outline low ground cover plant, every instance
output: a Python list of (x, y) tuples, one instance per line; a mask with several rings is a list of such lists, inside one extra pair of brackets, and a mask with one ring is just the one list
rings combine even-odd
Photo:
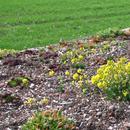
[(0, 49), (0, 59), (4, 58), (3, 57), (8, 55), (11, 54), (11, 55), (16, 53), (16, 50), (12, 49)]
[(103, 31), (98, 32), (97, 35), (101, 38), (113, 38), (124, 34), (123, 31), (122, 31), (117, 28), (109, 28)]
[(13, 79), (9, 80), (8, 85), (11, 87), (15, 87), (19, 85), (23, 87), (28, 87), (30, 83), (30, 82), (29, 78), (25, 77), (14, 77), (16, 78), (11, 78)]
[(24, 126), (23, 124), (22, 130), (76, 130), (76, 126), (75, 123), (71, 120), (64, 116), (63, 116), (61, 111), (53, 110), (45, 110), (47, 111), (39, 112), (33, 115), (33, 117), (29, 120), (28, 121)]

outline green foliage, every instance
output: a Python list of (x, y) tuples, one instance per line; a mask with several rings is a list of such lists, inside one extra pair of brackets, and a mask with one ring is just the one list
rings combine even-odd
[(85, 69), (85, 64), (81, 63), (76, 63), (78, 64), (73, 64), (72, 67), (78, 69)]
[(57, 90), (57, 91), (63, 93), (65, 92), (65, 89), (63, 84), (64, 84), (63, 78), (60, 76), (58, 76), (59, 87), (58, 85)]
[(65, 53), (62, 55), (61, 55), (60, 59), (62, 60), (60, 61), (64, 63), (62, 64), (67, 64), (67, 63), (71, 64), (72, 68), (81, 69), (85, 69), (85, 65), (84, 61), (85, 63), (85, 58), (87, 54), (86, 53), (84, 49), (84, 47), (82, 48), (77, 48), (73, 50), (69, 50)]
[(9, 54), (15, 54), (17, 52), (15, 50), (11, 49), (0, 49), (0, 59), (4, 58), (3, 57), (8, 55)]
[(24, 126), (23, 124), (22, 130), (76, 130), (75, 123), (71, 120), (67, 119), (66, 117), (62, 115), (61, 111), (52, 110), (48, 111), (50, 110), (46, 111), (36, 113), (29, 121), (28, 119), (28, 121)]
[(65, 91), (65, 89), (63, 85), (59, 85), (57, 89), (58, 92), (64, 93)]
[(23, 77), (18, 77), (11, 79), (8, 83), (8, 85), (11, 87), (15, 87), (19, 85), (24, 87), (28, 87), (30, 83), (29, 78)]
[(15, 96), (10, 95), (6, 95), (4, 98), (4, 99), (6, 103), (12, 102), (15, 98)]
[(114, 28), (109, 28), (103, 31), (100, 31), (98, 34), (99, 37), (104, 38), (113, 38), (117, 36), (123, 35), (123, 32), (118, 29)]
[(97, 71), (97, 74), (93, 76), (92, 76), (91, 80), (92, 84), (94, 84), (98, 86), (104, 93), (106, 93), (109, 99), (126, 100), (130, 100), (130, 62), (128, 62), (126, 58), (122, 58), (117, 62), (112, 61), (108, 61), (106, 65), (102, 65)]

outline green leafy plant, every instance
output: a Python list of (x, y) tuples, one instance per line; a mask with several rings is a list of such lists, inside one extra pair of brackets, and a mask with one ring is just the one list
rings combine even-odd
[(103, 31), (100, 31), (97, 35), (102, 38), (107, 38), (112, 37), (113, 38), (117, 36), (123, 35), (123, 31), (120, 30), (116, 28), (109, 28)]
[(120, 60), (116, 62), (112, 61), (113, 60), (108, 61), (106, 65), (102, 65), (97, 71), (97, 74), (93, 76), (92, 76), (91, 80), (92, 84), (94, 84), (98, 86), (98, 88), (99, 88), (107, 95), (109, 99), (126, 100), (130, 100), (130, 62), (125, 58), (120, 58)]
[(16, 51), (12, 49), (7, 50), (9, 49), (0, 49), (0, 59), (4, 58), (3, 57), (8, 55), (9, 54), (13, 55), (14, 53), (15, 55)]
[(75, 63), (77, 64), (73, 64), (72, 67), (78, 69), (85, 69), (85, 64), (81, 63)]
[(60, 76), (58, 78), (59, 82), (59, 86), (57, 87), (57, 91), (63, 93), (65, 92), (65, 88), (63, 84), (64, 84), (63, 78)]
[(65, 91), (65, 89), (63, 85), (59, 85), (57, 89), (58, 92), (64, 93)]
[(7, 103), (12, 102), (15, 98), (15, 96), (10, 95), (6, 95), (4, 99), (6, 103), (7, 101)]
[(28, 120), (26, 124), (23, 125), (22, 130), (76, 130), (76, 126), (75, 123), (71, 120), (64, 116), (63, 116), (61, 111), (53, 110), (45, 110), (47, 111), (39, 112), (33, 115), (33, 117), (29, 120)]
[(28, 87), (30, 83), (30, 82), (29, 78), (25, 77), (15, 77), (17, 78), (12, 78), (8, 83), (9, 86), (11, 87), (15, 87), (19, 85), (24, 87)]

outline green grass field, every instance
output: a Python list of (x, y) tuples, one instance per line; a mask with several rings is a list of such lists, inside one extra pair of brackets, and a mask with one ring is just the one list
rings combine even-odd
[(0, 0), (0, 48), (8, 48), (21, 49), (35, 47), (42, 46), (53, 43), (57, 43), (61, 39), (67, 40), (76, 39), (83, 37), (87, 35), (91, 35), (101, 30), (108, 29), (106, 28), (113, 27), (124, 28), (130, 26), (130, 0)]

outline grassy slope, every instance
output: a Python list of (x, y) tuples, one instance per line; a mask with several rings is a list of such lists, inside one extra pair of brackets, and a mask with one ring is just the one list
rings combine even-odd
[(94, 34), (96, 31), (103, 30), (109, 27), (120, 27), (122, 28), (130, 26), (130, 0), (0, 0), (0, 48), (7, 48), (22, 49), (27, 47), (31, 47), (42, 46), (47, 44), (54, 43), (58, 42), (61, 38), (69, 40), (72, 39), (82, 37), (86, 35)]

